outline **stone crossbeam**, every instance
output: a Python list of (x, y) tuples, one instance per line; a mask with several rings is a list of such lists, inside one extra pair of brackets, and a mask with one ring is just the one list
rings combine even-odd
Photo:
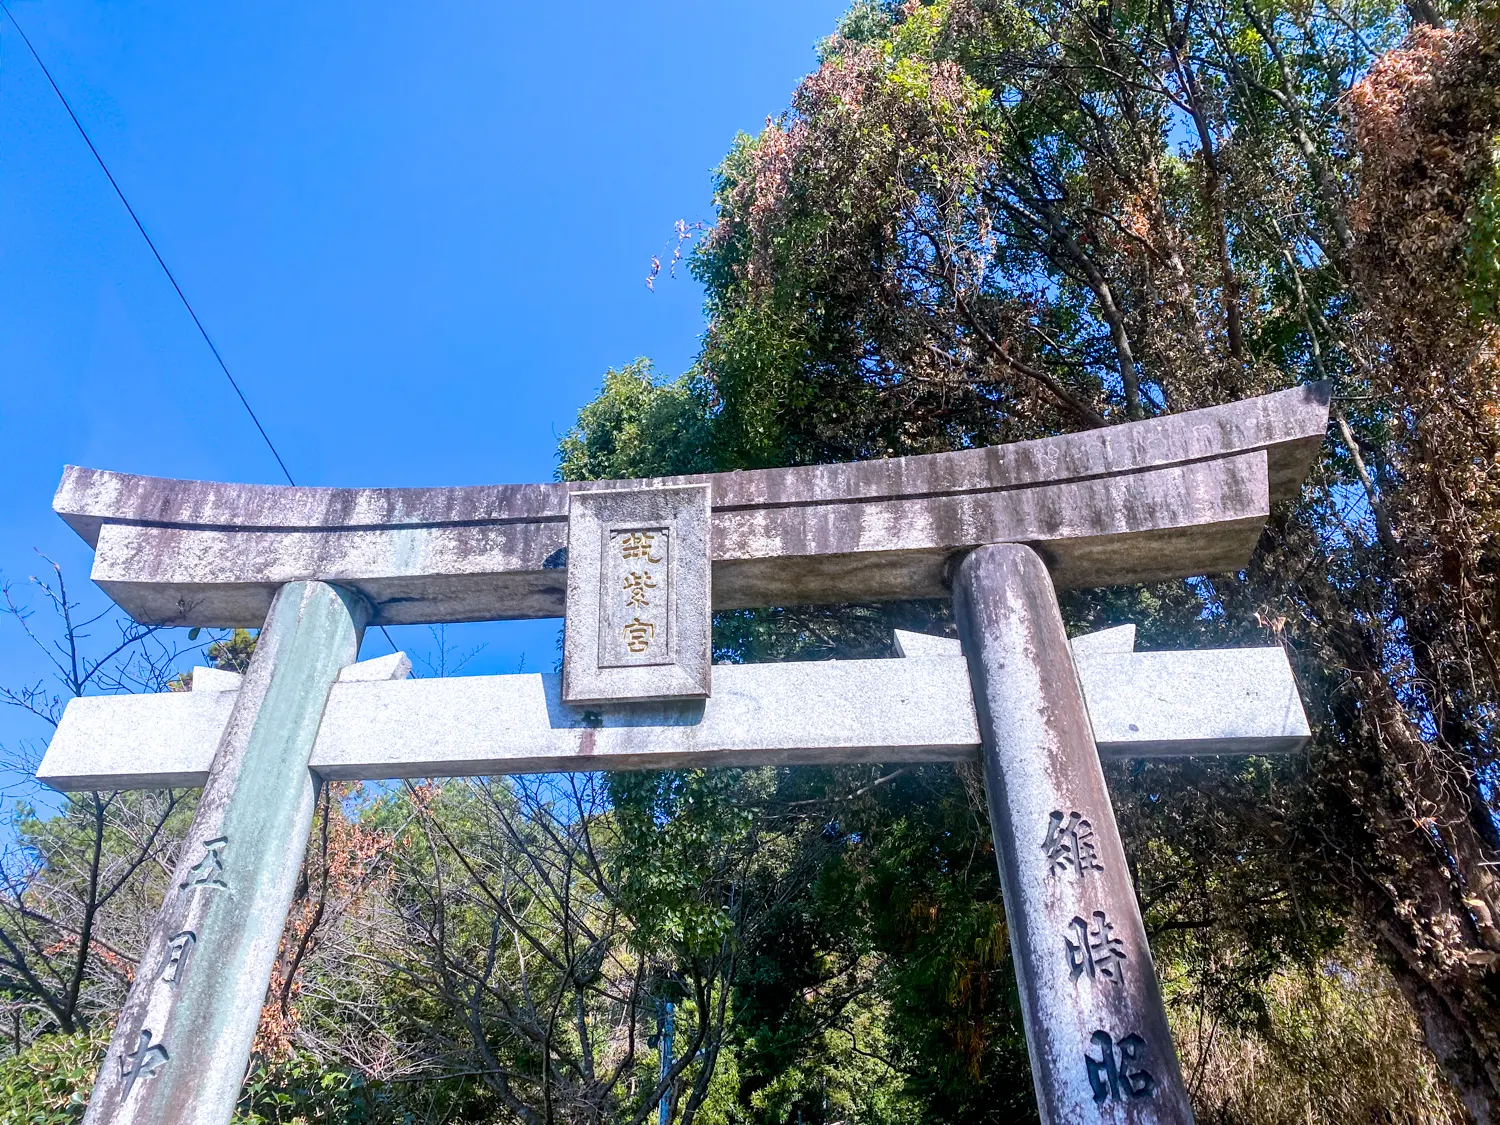
[(177, 481), (69, 467), (53, 506), (96, 550), (93, 578), (129, 615), (142, 622), (213, 627), (259, 627), (279, 585), (312, 578), (355, 590), (372, 605), (372, 625), (562, 616), (566, 587), (569, 493), (594, 489), (644, 489), (709, 484), (713, 609), (948, 596), (946, 581), (955, 557), (983, 543), (1026, 542), (1044, 558), (1056, 586), (1100, 586), (1235, 570), (1246, 564), (1273, 501), (1292, 497), (1325, 432), (1329, 389), (1321, 383), (1214, 408), (1011, 445), (903, 458), (650, 480), (417, 489), (331, 489)]
[[(707, 700), (588, 709), (563, 706), (559, 674), (534, 674), (409, 680), (409, 663), (399, 654), (347, 667), (332, 689), (309, 765), (324, 779), (380, 779), (573, 771), (875, 762), (890, 763), (977, 760), (980, 740), (967, 667), (956, 641), (898, 631), (899, 659), (715, 666), (713, 696)], [(1280, 648), (1134, 653), (1132, 625), (1075, 640), (1075, 657), (1101, 756), (1291, 753), (1305, 744), (1309, 730), (1286, 657)], [(239, 677), (197, 668), (192, 692), (85, 698), (70, 703), (37, 776), (61, 791), (201, 786), (233, 706)]]

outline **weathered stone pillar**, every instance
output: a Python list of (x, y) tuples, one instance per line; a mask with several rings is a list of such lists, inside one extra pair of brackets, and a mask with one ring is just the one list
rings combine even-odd
[(360, 596), (318, 581), (287, 583), (275, 597), (219, 747), (190, 832), (91, 1097), (85, 1125), (227, 1125), (233, 1113), (307, 841), (315, 806), (315, 783), (307, 766), (329, 692), (341, 669), (356, 658), (367, 609)]
[(1072, 656), (1048, 571), (1039, 557), (1025, 545), (980, 546), (962, 561), (953, 584), (955, 612), (969, 668), (982, 736), (986, 790), (1040, 1114), (1045, 1125), (1103, 1122), (1190, 1125), (1192, 1117)]

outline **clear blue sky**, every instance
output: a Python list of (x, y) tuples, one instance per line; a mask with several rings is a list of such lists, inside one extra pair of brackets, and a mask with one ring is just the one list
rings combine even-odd
[[(701, 292), (686, 278), (645, 288), (650, 258), (668, 244), (675, 220), (710, 219), (711, 172), (738, 131), (754, 131), (785, 104), (845, 0), (533, 4), (177, 3), (10, 0), (13, 9), (97, 143), (301, 485), (440, 485), (551, 479), (557, 442), (609, 367), (645, 354), (674, 374), (692, 359), (702, 327)], [(101, 597), (85, 580), (91, 552), (49, 510), (64, 463), (175, 477), (278, 482), (278, 469), (149, 252), (10, 24), (0, 26), (0, 575), (19, 584), (37, 570), (36, 548), (61, 561), (87, 602)], [(455, 645), (489, 644), (467, 672), (552, 666), (555, 624), (457, 630)], [(0, 682), (13, 684), (41, 670), (9, 621), (0, 619)], [(0, 744), (40, 732), (13, 711), (0, 711)], [(403, 631), (397, 642), (416, 650), (425, 639)], [(365, 654), (388, 650), (373, 632)]]

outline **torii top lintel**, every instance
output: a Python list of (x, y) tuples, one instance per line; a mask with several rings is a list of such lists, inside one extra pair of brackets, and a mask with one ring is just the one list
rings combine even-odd
[(260, 626), (276, 588), (290, 580), (317, 579), (357, 588), (375, 605), (374, 625), (562, 616), (565, 607), (569, 492), (704, 483), (711, 485), (712, 592), (715, 609), (943, 596), (948, 565), (955, 554), (984, 543), (1024, 542), (1039, 550), (1059, 586), (1100, 586), (1231, 571), (1246, 564), (1273, 501), (1294, 496), (1326, 430), (1330, 388), (1313, 384), (1232, 404), (1011, 445), (881, 460), (643, 480), (405, 489), (314, 488), (184, 481), (67, 467), (53, 507), (97, 551), (92, 578), (131, 616), (141, 622), (212, 627)]

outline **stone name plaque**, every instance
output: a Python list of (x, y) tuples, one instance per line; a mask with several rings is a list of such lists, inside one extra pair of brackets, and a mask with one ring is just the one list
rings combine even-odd
[(564, 701), (573, 704), (708, 697), (711, 669), (710, 627), (709, 486), (695, 486), (573, 492), (569, 499), (568, 579), (564, 663)]

